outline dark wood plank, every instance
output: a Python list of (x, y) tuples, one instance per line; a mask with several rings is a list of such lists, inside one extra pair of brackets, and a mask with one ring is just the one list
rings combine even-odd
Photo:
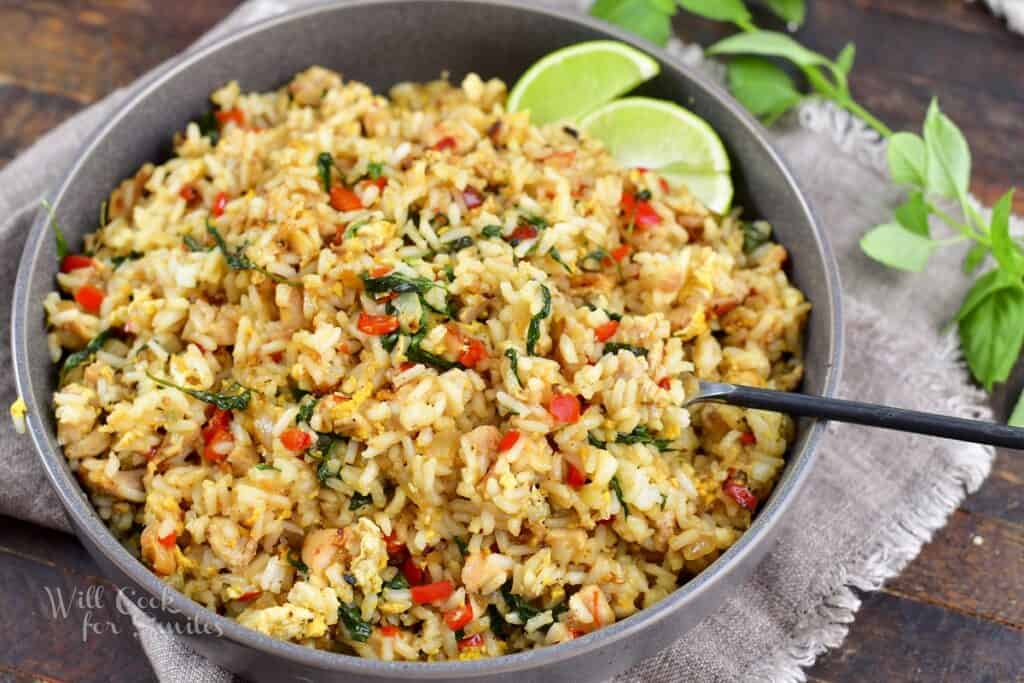
[(884, 593), (873, 593), (864, 597), (864, 604), (844, 646), (825, 655), (809, 673), (814, 677), (830, 681), (882, 681), (893, 683), (916, 681), (932, 683), (1007, 683), (1024, 680), (1024, 631)]
[(82, 547), (70, 536), (32, 526), (16, 520), (0, 519), (0, 594), (7, 618), (0, 633), (0, 669), (15, 679), (36, 678), (100, 683), (112, 680), (113, 673), (117, 671), (117, 680), (149, 681), (155, 678), (137, 640), (130, 619), (115, 605), (116, 587), (107, 580), (99, 577), (97, 569)]
[(4, 113), (0, 120), (0, 165), (14, 158), (42, 135), (78, 110), (82, 105), (77, 101), (58, 95), (53, 95), (31, 90), (12, 84), (0, 85), (0, 110)]

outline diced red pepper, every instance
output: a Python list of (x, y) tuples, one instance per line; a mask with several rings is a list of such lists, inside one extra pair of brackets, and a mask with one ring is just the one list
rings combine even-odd
[(616, 262), (620, 262), (624, 260), (629, 254), (631, 250), (630, 245), (624, 244), (616, 248), (611, 251), (610, 255)]
[(663, 192), (667, 194), (670, 193), (670, 186), (666, 179), (662, 178), (658, 178), (659, 184)]
[(663, 389), (669, 390), (671, 386), (671, 379), (668, 377), (663, 377), (658, 382), (658, 386)]
[(191, 204), (199, 199), (199, 193), (192, 185), (185, 185), (181, 188), (180, 193), (181, 198), (185, 200), (187, 204)]
[(717, 304), (713, 307), (712, 312), (715, 317), (721, 317), (729, 313), (739, 305), (739, 302), (735, 300), (729, 300)]
[(538, 234), (537, 230), (534, 226), (527, 224), (523, 224), (516, 227), (509, 237), (510, 241), (520, 242), (535, 238)]
[(284, 357), (284, 352), (278, 351), (270, 354), (271, 359), (276, 363), (280, 363)]
[(380, 266), (375, 266), (370, 269), (369, 273), (372, 278), (378, 278), (382, 277), (386, 275), (392, 271), (392, 267), (387, 265), (382, 265)]
[(411, 595), (412, 599), (415, 604), (423, 604), (435, 602), (443, 600), (449, 597), (454, 591), (454, 587), (450, 581), (442, 581), (420, 586), (415, 586), (411, 588)]
[(362, 332), (369, 335), (378, 336), (385, 335), (395, 331), (399, 328), (399, 322), (397, 317), (386, 315), (381, 316), (369, 314), (362, 312), (357, 322), (357, 328)]
[(70, 254), (65, 256), (62, 260), (60, 269), (62, 273), (68, 273), (79, 269), (91, 267), (95, 264), (94, 260), (90, 257), (78, 254)]
[(473, 187), (467, 187), (462, 193), (462, 197), (465, 204), (468, 209), (473, 209), (482, 205), (484, 200), (480, 194)]
[(387, 551), (390, 556), (402, 554), (404, 553), (406, 549), (405, 544), (397, 540), (395, 532), (393, 530), (392, 533), (384, 537), (386, 544)]
[(245, 116), (241, 109), (237, 108), (227, 109), (229, 110), (219, 110), (215, 112), (215, 116), (218, 122), (223, 126), (230, 122), (232, 122), (241, 127), (245, 125)]
[(745, 445), (753, 445), (757, 443), (757, 439), (755, 435), (751, 432), (743, 432), (740, 436), (740, 442)]
[(484, 644), (484, 637), (482, 633), (478, 633), (457, 641), (458, 649), (461, 651), (472, 648), (482, 647)]
[(410, 556), (406, 556), (401, 565), (401, 572), (405, 577), (410, 586), (418, 586), (423, 583), (424, 575), (423, 569), (417, 565)]
[(595, 328), (595, 337), (598, 342), (604, 342), (611, 338), (616, 332), (619, 326), (619, 322), (615, 320), (612, 320)]
[(565, 394), (554, 396), (549, 405), (549, 411), (556, 421), (567, 424), (571, 424), (575, 423), (579, 420), (581, 412), (581, 408), (579, 400), (575, 395)]
[(575, 489), (581, 489), (586, 483), (586, 477), (583, 472), (570, 462), (566, 461), (566, 467), (565, 482), (571, 487)]
[(382, 636), (387, 637), (392, 637), (396, 636), (400, 633), (400, 629), (396, 626), (392, 625), (383, 625), (378, 627), (378, 630)]
[(254, 590), (241, 594), (236, 600), (243, 602), (249, 602), (259, 598), (262, 594), (262, 590)]
[(466, 347), (459, 356), (458, 361), (464, 366), (468, 368), (474, 368), (478, 362), (488, 359), (487, 349), (483, 342), (474, 338), (468, 340)]
[(363, 204), (359, 197), (353, 190), (339, 185), (336, 185), (330, 188), (330, 204), (335, 210), (344, 212), (357, 210), (363, 208)]
[(227, 410), (218, 409), (215, 410), (202, 430), (202, 434), (205, 440), (209, 440), (215, 433), (227, 430), (233, 417), (232, 412)]
[(214, 217), (219, 217), (223, 215), (228, 201), (228, 194), (221, 192), (216, 195), (211, 211), (211, 212)]
[(641, 201), (636, 203), (634, 218), (636, 226), (643, 228), (652, 227), (661, 223), (661, 217), (647, 201)]
[(442, 138), (432, 146), (432, 149), (436, 151), (442, 151), (450, 149), (455, 149), (457, 146), (457, 140), (451, 136), (447, 136)]
[(472, 605), (468, 602), (462, 606), (446, 612), (442, 615), (446, 624), (451, 630), (456, 631), (463, 628), (473, 620), (474, 615)]
[(206, 439), (203, 454), (204, 459), (210, 462), (215, 463), (223, 462), (231, 451), (231, 444), (233, 444), (233, 438), (229, 430), (223, 430), (210, 434), (209, 438)]
[(164, 546), (169, 548), (175, 546), (177, 539), (177, 534), (173, 531), (165, 536), (158, 538), (159, 543)]
[(733, 479), (733, 470), (730, 468), (728, 477), (723, 483), (722, 487), (725, 493), (735, 501), (739, 506), (752, 512), (756, 509), (758, 503), (758, 499), (749, 489), (746, 485), (740, 483)]
[(313, 444), (313, 438), (310, 433), (298, 427), (292, 427), (285, 430), (280, 437), (283, 444), (286, 448), (292, 451), (301, 452), (306, 450)]
[(628, 217), (635, 211), (636, 201), (635, 196), (631, 193), (627, 191), (623, 191), (620, 200), (620, 208)]
[(103, 291), (94, 286), (86, 284), (80, 287), (75, 293), (75, 300), (83, 309), (90, 313), (98, 314), (105, 296)]
[(503, 436), (498, 445), (498, 451), (503, 452), (507, 451), (514, 447), (520, 437), (520, 432), (514, 430), (510, 430)]

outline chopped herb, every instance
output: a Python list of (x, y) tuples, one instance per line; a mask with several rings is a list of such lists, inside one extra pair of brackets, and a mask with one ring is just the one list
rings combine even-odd
[(449, 253), (455, 253), (471, 246), (474, 244), (474, 240), (468, 236), (463, 236), (448, 243), (446, 251)]
[(598, 248), (585, 255), (579, 267), (586, 272), (598, 272), (602, 270), (606, 261), (610, 258), (609, 253), (602, 248)]
[(564, 601), (557, 604), (551, 608), (552, 616), (553, 620), (557, 622), (560, 616), (565, 613), (568, 612), (569, 608), (568, 601)]
[(531, 225), (539, 231), (543, 231), (549, 227), (548, 221), (540, 217), (528, 214), (522, 214), (521, 217), (527, 223)]
[(363, 273), (362, 277), (366, 292), (374, 295), (378, 294), (416, 292), (421, 295), (433, 288), (442, 286), (431, 280), (420, 276), (410, 276), (393, 272), (375, 279)]
[(116, 256), (111, 258), (111, 263), (114, 269), (118, 268), (119, 266), (128, 261), (135, 260), (142, 258), (143, 254), (139, 252), (133, 251), (128, 254)]
[(610, 486), (617, 498), (623, 510), (624, 516), (628, 517), (630, 513), (628, 506), (624, 500), (619, 480), (618, 480), (617, 476), (613, 476), (610, 481)]
[(446, 264), (444, 267), (444, 271), (446, 278), (449, 282), (453, 282), (455, 279), (454, 267), (450, 264)]
[(80, 350), (69, 355), (65, 360), (61, 368), (61, 375), (65, 374), (77, 367), (83, 364), (94, 354), (100, 350), (105, 342), (114, 334), (115, 330), (109, 328), (102, 331), (92, 339)]
[(487, 609), (487, 614), (489, 618), (491, 631), (497, 636), (502, 639), (506, 639), (512, 635), (513, 627), (507, 621), (495, 605), (490, 604)]
[(230, 390), (242, 389), (242, 391), (229, 394), (224, 394), (194, 389), (175, 384), (167, 380), (155, 376), (147, 372), (147, 376), (153, 381), (162, 386), (179, 390), (194, 398), (203, 401), (223, 410), (245, 410), (250, 402), (252, 390), (244, 387), (235, 381)]
[(588, 432), (588, 443), (592, 446), (602, 449), (607, 449), (607, 442), (601, 440), (594, 436), (593, 432)]
[(667, 495), (663, 494), (661, 494), (661, 503), (660, 507), (663, 511), (664, 510), (667, 502)]
[(519, 615), (519, 619), (524, 623), (542, 611), (532, 605), (524, 598), (512, 593), (512, 581), (510, 578), (501, 588), (501, 593), (510, 613), (515, 612)]
[(350, 501), (349, 508), (350, 511), (354, 511), (359, 509), (372, 502), (372, 496), (355, 492), (352, 496)]
[(364, 219), (362, 220), (353, 222), (348, 228), (345, 233), (345, 238), (352, 238), (358, 235), (358, 230), (366, 225), (371, 221), (368, 219)]
[(309, 424), (312, 417), (319, 398), (314, 396), (311, 401), (301, 401), (299, 410), (295, 420), (296, 424), (305, 423)]
[(210, 138), (210, 145), (216, 147), (219, 140), (219, 124), (213, 111), (211, 110), (202, 115), (196, 122), (201, 136)]
[(454, 541), (458, 548), (462, 557), (466, 557), (468, 553), (468, 545), (466, 540), (460, 537), (454, 537)]
[(221, 251), (229, 267), (233, 270), (253, 270), (261, 273), (275, 282), (295, 286), (301, 286), (301, 282), (291, 280), (270, 272), (265, 268), (257, 265), (251, 261), (245, 253), (244, 245), (233, 252), (228, 248), (226, 243), (216, 227), (207, 218), (206, 227), (207, 231), (214, 239)]
[(401, 335), (398, 331), (394, 331), (383, 336), (380, 339), (383, 348), (390, 353), (396, 346)]
[(318, 174), (322, 183), (325, 192), (330, 193), (332, 169), (334, 165), (334, 161), (332, 155), (327, 152), (323, 152), (318, 155), (316, 165), (317, 163)]
[(514, 348), (509, 347), (503, 354), (509, 359), (510, 364), (510, 368), (519, 386), (523, 387), (522, 381), (519, 375), (518, 364), (518, 351)]
[(650, 191), (645, 189), (640, 191), (635, 194), (636, 201), (648, 201), (653, 197)]
[(322, 458), (317, 467), (317, 477), (321, 486), (326, 486), (327, 480), (333, 478), (340, 478), (339, 472), (341, 463), (338, 459), (327, 457), (334, 440), (331, 436), (331, 442), (326, 448), (320, 449), (318, 443), (318, 449), (322, 454)]
[(590, 310), (595, 311), (600, 310), (604, 311), (608, 318), (613, 321), (621, 321), (623, 314), (618, 313), (611, 311), (607, 309), (599, 308), (592, 304), (587, 303), (586, 305)]
[(543, 304), (541, 310), (531, 318), (528, 329), (526, 343), (526, 347), (528, 355), (536, 355), (536, 345), (540, 337), (540, 322), (551, 315), (551, 295), (549, 290), (544, 284), (540, 285)]
[(548, 255), (565, 269), (568, 273), (572, 274), (572, 269), (563, 259), (559, 251), (553, 247), (549, 250)]
[(632, 353), (637, 356), (646, 357), (648, 353), (647, 349), (638, 346), (622, 343), (610, 342), (606, 342), (604, 346), (604, 351), (603, 355), (614, 354), (624, 350)]
[(644, 444), (653, 445), (660, 451), (668, 450), (671, 440), (667, 439), (658, 439), (651, 435), (647, 426), (643, 425), (638, 425), (633, 431), (627, 434), (620, 433), (616, 438), (616, 443), (623, 444)]
[(370, 623), (362, 619), (360, 609), (354, 605), (343, 604), (338, 607), (339, 620), (341, 621), (348, 633), (350, 639), (359, 642), (366, 642), (371, 635), (372, 629)]
[(257, 470), (264, 471), (270, 470), (277, 471), (281, 471), (277, 468), (269, 464), (265, 463), (258, 463), (253, 467)]
[(187, 248), (192, 252), (206, 252), (210, 251), (214, 248), (204, 244), (190, 235), (187, 235), (182, 239)]
[(51, 227), (54, 233), (58, 262), (62, 261), (65, 256), (69, 254), (69, 247), (64, 235), (57, 221), (54, 208), (47, 200), (42, 200), (42, 206), (47, 210)]
[(444, 358), (436, 354), (423, 350), (420, 345), (422, 337), (420, 332), (414, 338), (406, 352), (407, 359), (412, 362), (419, 363), (432, 367), (441, 371), (445, 371), (457, 368), (464, 368), (461, 364)]
[(378, 162), (370, 162), (367, 167), (367, 173), (371, 179), (378, 180), (383, 174), (383, 164)]
[(355, 576), (351, 574), (347, 573), (343, 575), (343, 580), (347, 583), (352, 586), (356, 586), (358, 582)]
[(744, 222), (742, 226), (744, 238), (743, 241), (743, 252), (749, 254), (771, 240), (771, 229), (769, 225), (762, 221), (755, 221), (753, 222)]
[(394, 590), (403, 590), (409, 588), (409, 583), (401, 571), (396, 573), (395, 577), (382, 583), (383, 587)]
[(504, 231), (501, 225), (486, 225), (482, 230), (482, 235), (486, 237), (491, 238), (500, 237)]
[(465, 638), (465, 634), (464, 629), (459, 629), (454, 632), (454, 636), (457, 641), (461, 640)]
[(287, 558), (290, 564), (299, 571), (303, 573), (308, 573), (309, 569), (307, 565), (302, 561), (301, 557), (293, 552), (289, 553)]

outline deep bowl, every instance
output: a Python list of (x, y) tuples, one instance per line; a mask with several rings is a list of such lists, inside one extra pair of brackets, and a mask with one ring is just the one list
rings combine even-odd
[[(611, 38), (631, 43), (659, 60), (662, 74), (642, 87), (641, 94), (679, 102), (710, 122), (720, 134), (732, 158), (738, 203), (751, 215), (773, 223), (777, 238), (792, 253), (792, 278), (814, 304), (807, 335), (805, 391), (830, 396), (836, 386), (841, 353), (839, 284), (833, 255), (793, 177), (766, 140), (759, 125), (723, 90), (673, 61), (665, 52), (595, 20), (503, 1), (469, 0), (361, 0), (325, 5), (256, 24), (213, 43), (153, 77), (92, 139), (51, 199), (59, 221), (73, 245), (95, 227), (96, 208), (120, 180), (133, 174), (145, 162), (168, 158), (171, 134), (207, 110), (209, 93), (234, 78), (248, 91), (280, 87), (297, 71), (317, 63), (382, 90), (399, 81), (433, 79), (446, 69), (457, 82), (468, 70), (511, 83), (534, 61), (550, 51), (580, 41)], [(51, 405), (57, 373), (48, 356), (42, 300), (53, 286), (58, 263), (46, 220), (39, 217), (24, 249), (14, 294), (12, 332), (16, 381), (28, 408), (28, 424), (36, 449), (82, 543), (127, 596), (164, 624), (175, 625), (194, 648), (224, 667), (253, 680), (334, 680), (357, 681), (484, 679), (490, 681), (603, 680), (660, 651), (717, 608), (760, 561), (811, 467), (822, 425), (801, 420), (782, 478), (747, 533), (704, 572), (654, 607), (569, 643), (486, 660), (436, 663), (387, 663), (319, 651), (272, 639), (211, 612), (165, 585), (115, 540), (93, 509), (58, 447)]]

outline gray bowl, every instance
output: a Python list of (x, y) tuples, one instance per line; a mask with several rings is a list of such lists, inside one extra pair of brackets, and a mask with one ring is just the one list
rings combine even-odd
[[(766, 140), (759, 125), (721, 89), (672, 61), (666, 53), (604, 24), (582, 17), (519, 6), (510, 1), (460, 0), (365, 0), (316, 7), (255, 25), (200, 50), (181, 63), (158, 74), (99, 130), (51, 198), (59, 221), (73, 245), (94, 228), (98, 207), (113, 187), (147, 161), (162, 160), (170, 154), (170, 136), (208, 109), (208, 93), (233, 78), (247, 91), (277, 88), (310, 63), (325, 65), (382, 90), (401, 80), (430, 80), (446, 69), (456, 81), (470, 70), (511, 83), (536, 59), (555, 49), (581, 41), (606, 38), (620, 39), (648, 52), (662, 64), (662, 74), (642, 87), (641, 94), (680, 102), (710, 122), (721, 135), (732, 158), (740, 205), (751, 215), (772, 221), (778, 239), (792, 252), (792, 277), (814, 304), (807, 337), (805, 391), (827, 395), (834, 393), (841, 354), (839, 284), (833, 255), (794, 179)], [(51, 404), (57, 373), (47, 354), (42, 299), (53, 287), (57, 261), (52, 237), (42, 216), (27, 239), (15, 289), (12, 328), (15, 370), (19, 393), (28, 405), (28, 425), (40, 457), (83, 544), (116, 584), (162, 623), (178, 626), (193, 647), (224, 667), (254, 680), (332, 680), (361, 681), (486, 679), (490, 681), (595, 680), (608, 678), (665, 648), (720, 605), (759, 562), (809, 472), (822, 425), (802, 420), (783, 477), (746, 535), (699, 576), (654, 607), (569, 643), (487, 660), (444, 663), (386, 663), (318, 651), (271, 639), (203, 608), (167, 586), (122, 548), (103, 525), (70, 471), (56, 440)]]

